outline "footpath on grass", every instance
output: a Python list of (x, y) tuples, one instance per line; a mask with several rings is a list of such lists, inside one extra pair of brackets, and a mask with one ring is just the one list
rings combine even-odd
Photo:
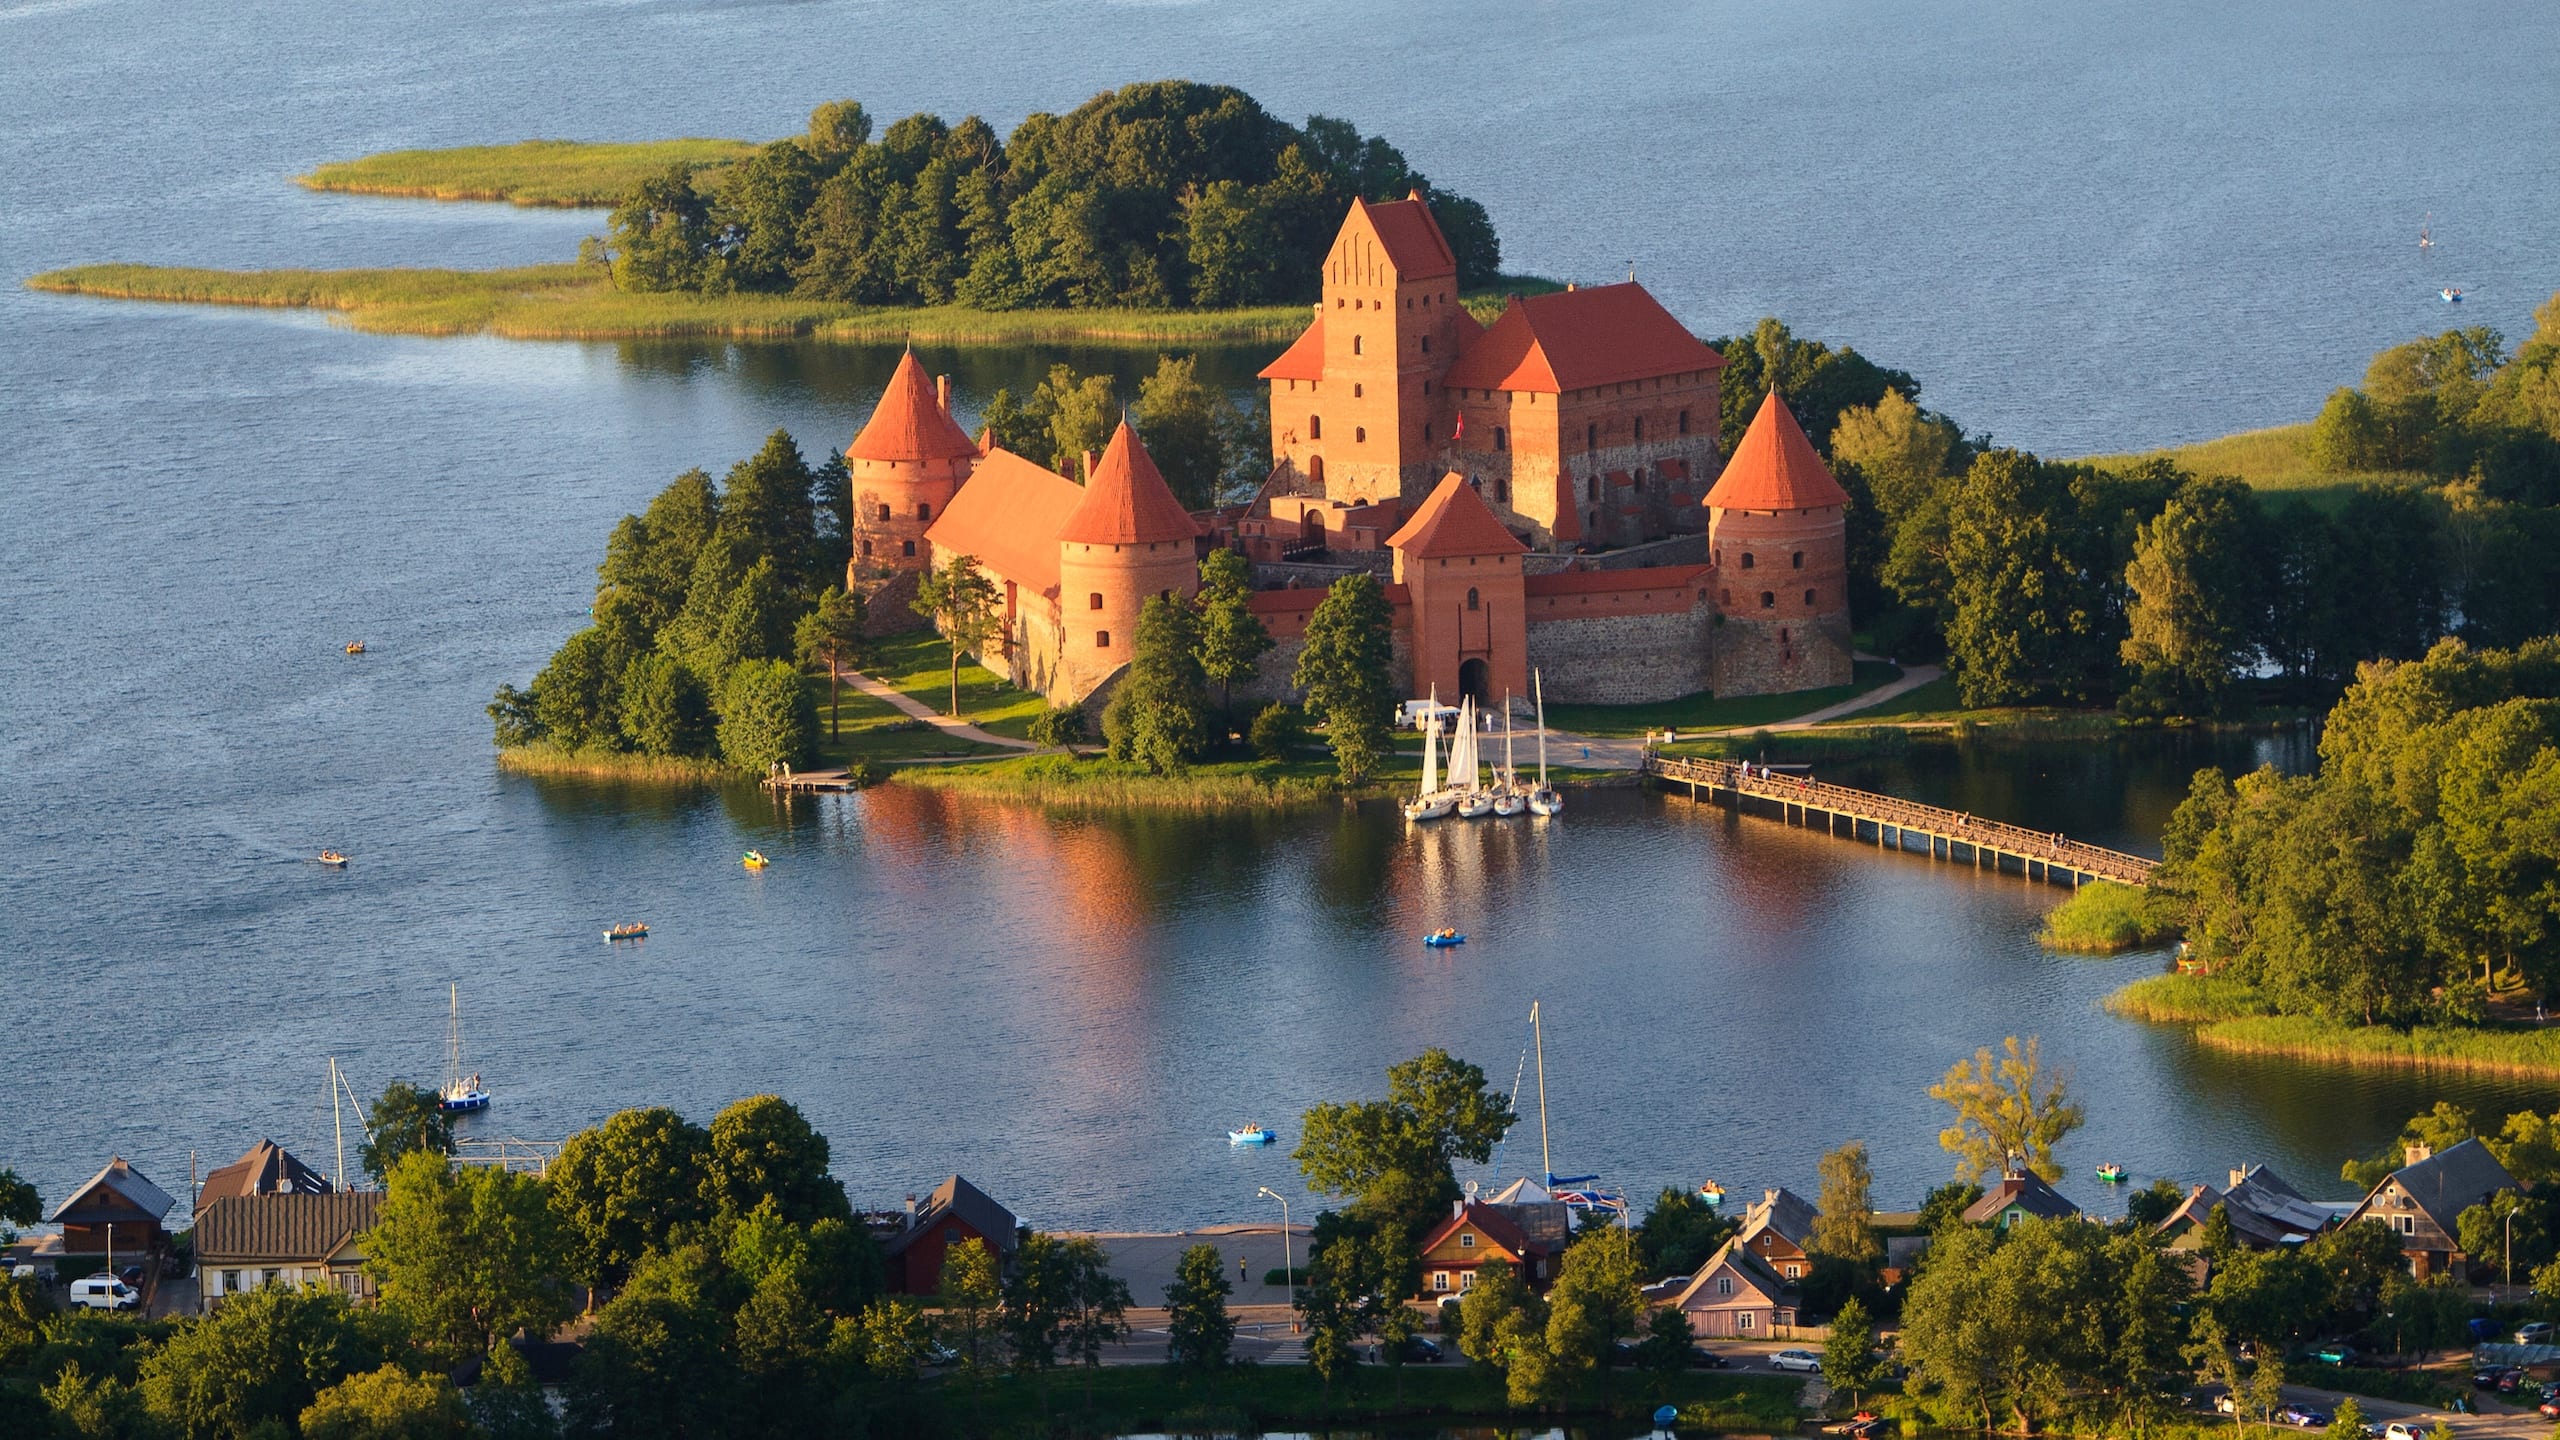
[[(842, 679), (863, 694), (887, 704), (913, 719), (927, 723), (956, 738), (1026, 753), (1044, 748), (1029, 741), (995, 734), (967, 721), (942, 713), (885, 683), (861, 672), (846, 670), (841, 672)], [(953, 763), (988, 758), (982, 756), (964, 756), (931, 763)]]

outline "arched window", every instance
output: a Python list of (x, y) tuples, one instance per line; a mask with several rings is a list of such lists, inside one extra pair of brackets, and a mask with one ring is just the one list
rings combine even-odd
[(1353, 385), (1353, 392), (1355, 399), (1364, 397), (1364, 386), (1358, 382)]
[(1088, 610), (1099, 610), (1105, 607), (1103, 596), (1100, 592), (1090, 592), (1088, 599)]
[(884, 522), (889, 521), (892, 517), (891, 507), (886, 502), (877, 506), (877, 520)]
[(1356, 334), (1353, 339), (1353, 352), (1355, 356), (1364, 353), (1364, 341), (1362, 336)]
[(867, 538), (861, 541), (861, 553), (866, 559), (873, 554), (873, 542)]
[(1480, 609), (1480, 598), (1479, 591), (1471, 586), (1467, 593), (1466, 608), (1470, 611), (1476, 611)]
[(1432, 427), (1427, 421), (1421, 428), (1421, 440), (1426, 445), (1432, 443)]
[(1741, 568), (1747, 570), (1755, 568), (1755, 555), (1751, 552), (1744, 552), (1741, 559)]
[(1761, 609), (1775, 609), (1774, 592), (1762, 592), (1760, 599)]
[(1804, 555), (1801, 551), (1792, 553), (1792, 568), (1800, 570), (1804, 567)]
[(1782, 626), (1780, 637), (1782, 646), (1790, 643), (1791, 638), (1790, 631)]
[(1495, 426), (1493, 433), (1494, 443), (1493, 447), (1496, 452), (1506, 452), (1508, 448), (1507, 431), (1505, 427)]
[(1816, 604), (1817, 591), (1813, 589), (1807, 589), (1804, 593), (1804, 603), (1809, 609)]
[(1586, 500), (1596, 501), (1598, 492), (1599, 479), (1596, 473), (1586, 479)]
[(1690, 434), (1690, 412), (1685, 409), (1678, 412), (1677, 423), (1677, 433), (1684, 436)]
[(1365, 427), (1355, 427), (1354, 443), (1365, 443)]
[(932, 517), (932, 508), (930, 504), (925, 502), (919, 502), (917, 509), (917, 517), (920, 522), (930, 521)]
[(1496, 496), (1498, 501), (1507, 504), (1509, 500), (1509, 488), (1507, 478), (1497, 476), (1495, 483)]
[(913, 557), (916, 553), (916, 545), (913, 539), (902, 542), (902, 552), (904, 556)]
[(1110, 631), (1096, 631), (1096, 648), (1109, 648), (1111, 643)]

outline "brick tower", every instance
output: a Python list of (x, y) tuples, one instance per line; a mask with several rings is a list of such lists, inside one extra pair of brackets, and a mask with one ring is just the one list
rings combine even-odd
[(1464, 693), (1488, 708), (1529, 692), (1522, 555), (1529, 549), (1506, 528), (1465, 476), (1452, 472), (1443, 478), (1409, 520), (1387, 543), (1394, 552), (1394, 580), (1407, 588), (1410, 605), (1414, 696), (1436, 693), (1452, 704)]
[(930, 562), (924, 534), (973, 471), (980, 451), (949, 413), (948, 382), (932, 383), (911, 351), (903, 356), (871, 417), (845, 451), (853, 502), (852, 554), (848, 566), (848, 589), (889, 577), (921, 573)]
[(1711, 688), (1720, 697), (1781, 692), (1845, 684), (1852, 678), (1852, 642), (1846, 593), (1845, 510), (1848, 499), (1775, 389), (1771, 390), (1704, 503), (1708, 511), (1713, 593), (1719, 622), (1714, 628)]
[(1084, 488), (1084, 495), (1059, 529), (1060, 684), (1051, 685), (1052, 695), (1081, 701), (1132, 658), (1139, 613), (1146, 598), (1159, 593), (1187, 597), (1198, 591), (1198, 529), (1124, 418)]

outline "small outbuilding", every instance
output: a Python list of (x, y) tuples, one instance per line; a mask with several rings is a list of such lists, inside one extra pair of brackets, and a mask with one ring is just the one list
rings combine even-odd
[(134, 1256), (164, 1248), (167, 1239), (162, 1222), (177, 1202), (119, 1156), (68, 1196), (48, 1218), (62, 1227), (61, 1252), (66, 1255)]
[(930, 1295), (939, 1289), (945, 1256), (950, 1249), (974, 1239), (983, 1243), (1008, 1267), (1020, 1244), (1018, 1221), (1011, 1211), (956, 1173), (945, 1180), (919, 1205), (911, 1197), (904, 1226), (881, 1243), (886, 1261), (888, 1291), (899, 1294)]

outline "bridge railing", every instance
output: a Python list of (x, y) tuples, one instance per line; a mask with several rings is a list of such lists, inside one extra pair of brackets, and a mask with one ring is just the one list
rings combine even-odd
[(1648, 755), (1645, 770), (1667, 780), (1707, 785), (1745, 795), (1928, 834), (1988, 851), (1997, 851), (2089, 875), (2138, 885), (2146, 883), (2157, 861), (2081, 842), (2055, 832), (2042, 832), (1890, 796), (1796, 776), (1748, 774), (1740, 762)]

